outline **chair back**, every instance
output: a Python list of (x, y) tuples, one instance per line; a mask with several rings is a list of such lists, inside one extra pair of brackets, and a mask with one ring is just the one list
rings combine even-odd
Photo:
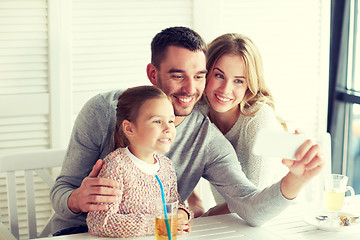
[[(0, 173), (6, 173), (7, 184), (8, 208), (10, 231), (14, 238), (15, 239), (20, 239), (19, 226), (17, 196), (16, 176), (21, 172), (20, 174), (24, 176), (25, 182), (25, 195), (27, 215), (28, 234), (30, 239), (48, 236), (51, 230), (50, 225), (51, 216), (42, 230), (38, 231), (37, 224), (35, 194), (35, 187), (34, 176), (39, 176), (50, 188), (54, 185), (55, 181), (53, 177), (49, 172), (48, 169), (56, 167), (61, 167), (65, 157), (66, 149), (45, 149), (41, 150), (0, 155)], [(8, 236), (4, 224), (0, 222), (0, 238), (8, 239), (3, 236)]]

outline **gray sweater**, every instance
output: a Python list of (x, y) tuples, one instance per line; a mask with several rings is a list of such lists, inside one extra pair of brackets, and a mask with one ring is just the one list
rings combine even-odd
[[(279, 213), (292, 202), (285, 199), (280, 190), (280, 181), (262, 191), (258, 190), (246, 177), (242, 171), (236, 154), (232, 146), (219, 130), (212, 124), (208, 118), (195, 109), (176, 129), (177, 133), (176, 138), (169, 152), (164, 154), (173, 161), (177, 176), (178, 184), (178, 191), (182, 200), (186, 200), (193, 190), (202, 176), (213, 184), (233, 210), (250, 225), (257, 226), (262, 224)], [(72, 191), (80, 186), (82, 181), (90, 172), (97, 159), (103, 158), (114, 149), (113, 135), (115, 123), (117, 98), (122, 91), (113, 91), (95, 96), (86, 103), (76, 119), (66, 155), (61, 172), (50, 194), (51, 199), (56, 215), (52, 222), (52, 231), (56, 232), (62, 229), (78, 226), (86, 226), (86, 213), (75, 214), (67, 207), (67, 200)]]
[[(260, 130), (265, 128), (273, 130), (282, 131), (284, 130), (279, 122), (273, 109), (269, 105), (261, 103), (257, 103), (247, 110), (250, 112), (258, 110), (255, 115), (247, 116), (243, 114), (240, 114), (237, 120), (231, 129), (224, 135), (229, 141), (235, 149), (238, 159), (247, 178), (256, 186), (260, 188), (263, 188), (279, 180), (288, 172), (288, 168), (283, 165), (280, 158), (276, 158), (259, 156), (253, 154), (253, 149), (255, 142), (256, 135)], [(204, 114), (208, 116), (209, 107), (207, 103), (203, 100), (201, 100), (196, 108)], [(219, 204), (225, 201), (212, 185), (211, 187), (216, 203)]]

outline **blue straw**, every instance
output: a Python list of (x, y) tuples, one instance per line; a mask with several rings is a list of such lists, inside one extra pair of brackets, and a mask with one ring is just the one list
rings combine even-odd
[(155, 177), (157, 180), (160, 186), (162, 199), (163, 207), (164, 209), (165, 221), (167, 232), (168, 238), (169, 240), (173, 239), (171, 237), (171, 231), (169, 221), (167, 214), (167, 210), (166, 206), (165, 197), (163, 186), (158, 176), (156, 174)]

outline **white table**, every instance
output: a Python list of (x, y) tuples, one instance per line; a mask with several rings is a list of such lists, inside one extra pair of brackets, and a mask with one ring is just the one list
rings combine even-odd
[[(312, 216), (316, 213), (325, 213), (320, 204), (311, 204), (295, 204), (287, 209), (278, 216), (271, 220), (263, 226), (261, 228), (277, 236), (281, 239), (292, 240), (298, 239), (313, 240), (319, 239), (334, 240), (344, 239), (349, 240), (360, 240), (360, 222), (350, 227), (342, 227), (342, 231), (335, 232), (323, 231), (312, 225), (307, 224), (304, 220), (304, 216), (308, 215)], [(342, 212), (349, 213), (353, 215), (360, 216), (360, 195), (356, 195), (351, 202), (351, 205), (345, 206)]]
[[(235, 214), (230, 214), (210, 217), (198, 218), (193, 220), (191, 233), (186, 235), (181, 235), (176, 239), (183, 240), (213, 240), (224, 239), (231, 240), (240, 239), (273, 240), (284, 239), (288, 240), (303, 239), (309, 240), (322, 239), (333, 239), (360, 240), (360, 223), (352, 227), (344, 227), (344, 231), (334, 232), (329, 232), (321, 230), (314, 226), (306, 223), (303, 219), (305, 215), (313, 213), (320, 210), (318, 206), (309, 204), (294, 204), (287, 209), (282, 213), (261, 227), (251, 227), (247, 224)], [(110, 240), (112, 238), (101, 238), (93, 236), (87, 233), (83, 233), (53, 238), (43, 238), (43, 240), (80, 240), (91, 239), (95, 240), (104, 239)], [(360, 215), (360, 195), (358, 195), (352, 203), (351, 208), (351, 213)], [(145, 236), (147, 237), (127, 238), (134, 240), (145, 240), (154, 239), (154, 236)]]

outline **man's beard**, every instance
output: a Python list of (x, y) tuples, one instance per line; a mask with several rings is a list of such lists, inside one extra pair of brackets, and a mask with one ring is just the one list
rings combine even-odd
[(183, 107), (177, 103), (178, 102), (173, 103), (174, 111), (175, 116), (184, 117), (190, 115), (194, 108), (194, 107), (198, 99), (198, 94), (189, 95), (184, 93), (175, 93), (170, 95), (173, 101), (181, 101), (177, 99), (180, 96), (192, 97), (194, 102), (196, 102), (192, 106), (184, 107)]
[(185, 117), (189, 115), (190, 115), (193, 110), (196, 103), (192, 106), (191, 109), (186, 111), (187, 107), (178, 106), (180, 105), (175, 101), (179, 101), (178, 98), (180, 96), (189, 97), (193, 97), (193, 101), (197, 101), (196, 102), (199, 100), (199, 94), (197, 93), (190, 95), (184, 92), (179, 92), (173, 93), (169, 95), (169, 93), (165, 92), (160, 75), (159, 73), (157, 76), (158, 79), (157, 84), (158, 82), (157, 87), (159, 88), (163, 91), (171, 98), (175, 116), (181, 117)]
[(174, 108), (174, 113), (176, 117), (185, 117), (191, 114), (191, 113), (193, 109), (192, 107), (191, 111), (187, 112), (186, 110), (186, 112), (182, 111), (181, 112), (177, 110)]

